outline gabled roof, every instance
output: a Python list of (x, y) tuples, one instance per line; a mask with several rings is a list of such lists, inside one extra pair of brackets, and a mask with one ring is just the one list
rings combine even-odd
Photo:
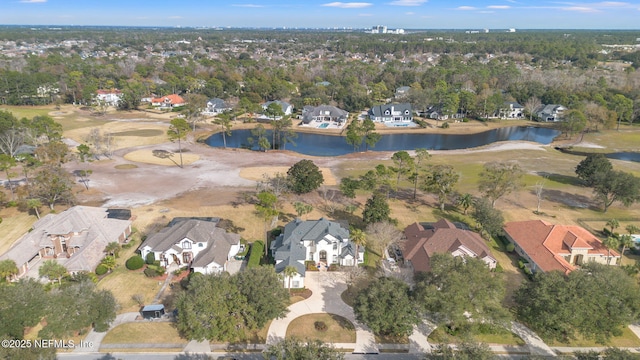
[(329, 116), (336, 119), (346, 120), (349, 113), (346, 111), (330, 105), (320, 105), (316, 107), (310, 106), (308, 105), (304, 107), (302, 112), (303, 120), (306, 124), (311, 121), (313, 117), (321, 116), (322, 115)]
[(374, 106), (370, 109), (369, 114), (376, 117), (389, 116), (401, 114), (403, 115), (405, 114), (412, 115), (412, 109), (411, 104), (407, 103), (399, 103), (397, 104), (387, 104)]
[(280, 105), (282, 112), (286, 114), (287, 110), (289, 110), (289, 107), (292, 107), (292, 105), (286, 102), (278, 100), (273, 100), (275, 101), (271, 101), (265, 102), (262, 106), (262, 107), (265, 111), (269, 106), (270, 104), (274, 103)]
[(406, 239), (404, 246), (403, 252), (405, 259), (410, 261), (415, 271), (430, 271), (430, 260), (433, 255), (437, 253), (452, 253), (459, 249), (481, 259), (487, 258), (496, 261), (489, 248), (484, 241), (477, 233), (467, 230), (457, 228), (455, 224), (445, 219), (441, 219), (428, 228), (418, 223), (410, 224), (404, 231)]
[(153, 103), (166, 103), (174, 105), (180, 104), (184, 104), (185, 100), (180, 96), (176, 94), (172, 94), (170, 95), (165, 96), (158, 98), (154, 98), (150, 101)]
[(209, 99), (207, 103), (208, 106), (212, 106), (215, 108), (222, 109), (229, 108), (229, 107), (223, 99), (217, 98), (211, 98), (213, 99)]
[[(576, 268), (567, 262), (561, 255), (569, 255), (572, 249), (587, 249), (589, 254), (598, 254), (606, 256), (609, 252), (599, 239), (582, 227), (571, 225), (554, 225), (542, 220), (512, 222), (505, 224), (504, 229), (507, 234), (527, 255), (530, 259), (536, 263), (540, 270), (546, 272), (556, 270), (568, 273)], [(620, 256), (616, 251), (611, 250), (611, 256)]]

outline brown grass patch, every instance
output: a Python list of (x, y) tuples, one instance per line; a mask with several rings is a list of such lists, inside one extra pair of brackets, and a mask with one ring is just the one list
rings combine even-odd
[[(334, 314), (319, 313), (301, 316), (293, 320), (289, 325), (285, 336), (290, 337), (294, 336), (303, 339), (318, 340), (329, 343), (354, 343), (356, 340), (356, 333), (353, 324), (345, 318)], [(313, 324), (317, 321), (323, 321), (327, 326), (326, 331), (318, 331)]]
[(115, 169), (124, 170), (133, 169), (138, 168), (138, 166), (134, 164), (119, 164), (114, 167)]
[[(175, 166), (180, 163), (180, 154), (176, 153), (169, 159), (158, 158), (152, 154), (152, 150), (148, 149), (143, 149), (128, 153), (123, 157), (130, 161), (159, 165), (168, 166)], [(189, 165), (196, 161), (200, 159), (199, 155), (191, 153), (182, 153), (182, 160), (184, 166)]]
[(0, 224), (0, 254), (2, 254), (8, 250), (14, 242), (23, 236), (32, 226), (37, 219), (35, 216), (29, 215), (26, 213), (20, 212), (15, 208), (7, 208), (0, 211), (0, 218), (2, 218), (2, 222)]
[[(271, 167), (249, 167), (241, 169), (240, 176), (246, 179), (250, 180), (259, 181), (264, 179), (264, 175), (273, 176), (278, 173), (286, 175), (290, 167), (278, 166)], [(323, 175), (324, 181), (323, 185), (330, 186), (337, 185), (337, 181), (332, 173), (331, 169), (327, 168), (319, 168)]]
[(166, 126), (159, 124), (144, 122), (130, 122), (110, 121), (106, 119), (101, 119), (102, 123), (98, 123), (93, 119), (89, 119), (85, 126), (76, 126), (64, 132), (65, 136), (73, 139), (81, 143), (85, 142), (92, 128), (99, 127), (102, 133), (111, 133), (114, 137), (115, 149), (129, 148), (134, 146), (151, 145), (167, 142), (166, 130)]
[(109, 331), (102, 342), (104, 344), (133, 344), (137, 343), (150, 344), (184, 344), (188, 343), (185, 339), (181, 338), (177, 330), (172, 323), (163, 322), (142, 321), (144, 322), (127, 323), (118, 326)]

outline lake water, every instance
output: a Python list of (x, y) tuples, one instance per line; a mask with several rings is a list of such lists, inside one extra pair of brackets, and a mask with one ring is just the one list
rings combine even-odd
[(607, 158), (620, 160), (629, 161), (640, 162), (640, 152), (619, 152), (615, 153), (610, 153), (605, 155)]
[[(384, 134), (375, 147), (368, 150), (379, 151), (389, 151), (412, 150), (423, 148), (430, 150), (449, 150), (473, 148), (501, 141), (529, 141), (548, 145), (552, 140), (561, 133), (557, 130), (546, 128), (513, 126), (490, 130), (474, 134), (419, 134), (415, 133), (393, 134)], [(286, 149), (303, 154), (315, 156), (337, 156), (355, 152), (352, 145), (347, 144), (344, 136), (337, 136), (307, 133), (298, 133), (298, 137), (294, 140), (295, 144), (286, 144)], [(226, 137), (227, 147), (238, 148), (249, 148), (247, 139), (251, 136), (250, 130), (232, 130), (232, 136)], [(217, 133), (208, 138), (205, 143), (213, 147), (223, 147), (222, 133)], [(365, 145), (363, 144), (357, 151), (365, 151)], [(267, 132), (267, 137), (271, 142), (271, 133)]]

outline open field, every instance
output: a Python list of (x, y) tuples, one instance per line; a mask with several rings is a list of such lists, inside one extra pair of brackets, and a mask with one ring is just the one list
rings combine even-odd
[[(256, 181), (263, 181), (265, 176), (272, 177), (279, 173), (285, 176), (290, 167), (251, 167), (247, 168), (240, 169), (240, 176), (246, 179)], [(329, 168), (319, 168), (322, 174), (324, 179), (323, 185), (329, 186), (333, 186), (337, 185), (337, 181)]]
[[(355, 329), (352, 323), (343, 317), (334, 314), (319, 313), (315, 314), (310, 314), (301, 316), (295, 319), (289, 324), (286, 334), (287, 337), (296, 337), (301, 339), (320, 340), (327, 343), (355, 343), (356, 339), (356, 334)], [(318, 321), (323, 322), (326, 326), (326, 330), (318, 331), (313, 324)]]

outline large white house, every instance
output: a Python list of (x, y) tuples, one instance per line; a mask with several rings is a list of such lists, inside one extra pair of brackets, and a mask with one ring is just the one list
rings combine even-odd
[(215, 218), (206, 220), (194, 219), (175, 219), (168, 227), (146, 239), (139, 248), (141, 255), (144, 259), (150, 253), (154, 254), (156, 260), (159, 260), (161, 265), (166, 268), (174, 264), (179, 267), (187, 266), (195, 272), (206, 274), (219, 273), (226, 270), (227, 262), (240, 251), (240, 235), (229, 233), (217, 226), (219, 219)]
[(304, 279), (306, 271), (306, 262), (312, 262), (319, 270), (326, 270), (331, 263), (343, 266), (355, 266), (364, 261), (364, 247), (358, 247), (356, 255), (356, 246), (349, 239), (348, 225), (322, 218), (318, 220), (304, 221), (297, 219), (287, 224), (281, 234), (272, 242), (271, 247), (272, 254), (276, 262), (275, 268), (277, 273), (282, 273), (288, 265), (296, 269), (296, 275), (292, 276), (291, 281), (284, 281), (285, 287), (298, 288), (304, 287)]
[(369, 111), (369, 117), (373, 122), (390, 123), (410, 123), (413, 119), (413, 113), (411, 104), (407, 103), (401, 103), (397, 104), (374, 105)]

